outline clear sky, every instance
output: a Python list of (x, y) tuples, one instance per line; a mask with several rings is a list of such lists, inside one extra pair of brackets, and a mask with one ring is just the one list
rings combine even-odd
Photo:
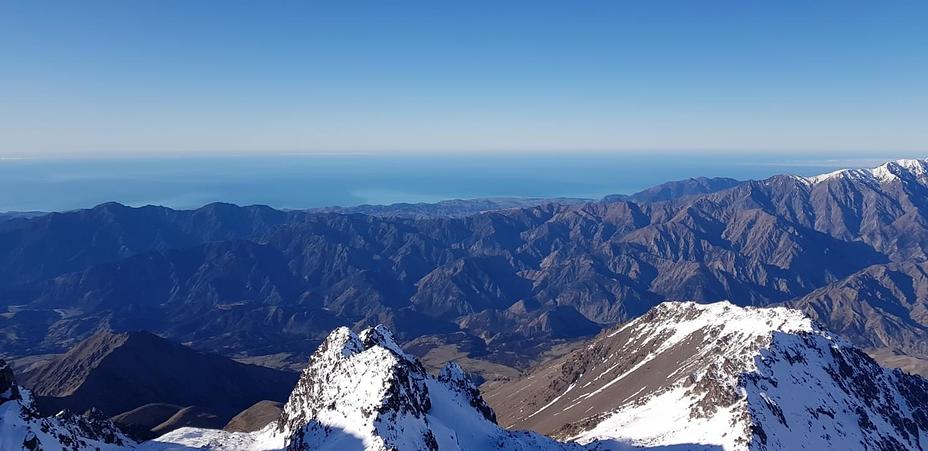
[(172, 153), (183, 152), (336, 152), (392, 150), (415, 151), (694, 149), (808, 151), (928, 151), (928, 1), (658, 1), (305, 1), (6, 1), (0, 2), (0, 156)]

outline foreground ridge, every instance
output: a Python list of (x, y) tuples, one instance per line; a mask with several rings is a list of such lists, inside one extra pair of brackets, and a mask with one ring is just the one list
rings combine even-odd
[[(870, 449), (895, 450), (928, 448), (928, 383), (919, 377), (880, 367), (864, 353), (835, 338), (799, 311), (785, 308), (741, 308), (727, 302), (708, 304), (666, 301), (640, 318), (601, 334), (586, 347), (536, 368), (524, 377), (489, 393), (489, 405), (458, 364), (450, 363), (436, 376), (429, 375), (417, 359), (404, 352), (388, 329), (380, 325), (357, 334), (342, 326), (331, 333), (314, 353), (278, 419), (255, 433), (240, 433), (184, 427), (138, 446), (104, 423), (71, 417), (39, 418), (27, 416), (29, 401), (15, 384), (8, 366), (0, 375), (4, 417), (0, 429), (4, 450), (57, 448), (156, 451), (201, 449), (214, 450), (551, 450), (598, 451), (648, 448), (714, 450)], [(21, 424), (34, 425), (46, 435), (22, 433)], [(497, 414), (504, 426), (538, 432), (518, 432), (497, 426)], [(43, 448), (30, 447), (34, 436), (41, 440)], [(539, 433), (553, 434), (560, 442)]]

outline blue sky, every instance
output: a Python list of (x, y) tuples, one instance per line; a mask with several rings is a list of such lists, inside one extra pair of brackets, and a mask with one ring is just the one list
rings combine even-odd
[(919, 152), (928, 150), (928, 3), (921, 1), (488, 1), (430, 2), (395, 1), (279, 2), (229, 1), (28, 1), (0, 2), (0, 156), (229, 152), (522, 151), (528, 150), (613, 151), (659, 149), (808, 152)]

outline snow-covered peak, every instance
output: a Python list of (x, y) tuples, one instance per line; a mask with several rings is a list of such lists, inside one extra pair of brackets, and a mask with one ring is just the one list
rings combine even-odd
[(928, 180), (928, 160), (920, 159), (902, 159), (888, 162), (874, 168), (843, 169), (815, 176), (798, 178), (809, 184), (814, 185), (831, 180), (844, 179), (882, 184), (898, 180), (911, 179), (922, 181)]
[(452, 361), (445, 365), (441, 370), (439, 374), (439, 380), (463, 384), (471, 382), (468, 380), (466, 373), (460, 365)]
[(363, 330), (359, 336), (366, 349), (375, 346), (379, 346), (393, 353), (397, 356), (411, 361), (414, 360), (411, 356), (407, 355), (397, 343), (391, 331), (383, 325), (377, 325), (377, 326)]
[(505, 431), (497, 426), (492, 409), (483, 401), (477, 388), (458, 365), (453, 363), (445, 367), (438, 378), (430, 376), (418, 360), (404, 352), (387, 328), (378, 325), (356, 335), (345, 327), (332, 332), (313, 355), (277, 421), (258, 432), (249, 434), (182, 428), (142, 445), (139, 451), (158, 451), (195, 448), (218, 450), (265, 450), (285, 448), (289, 450), (466, 450), (511, 449), (555, 450), (580, 449), (579, 445), (564, 444), (534, 433)]
[(314, 356), (314, 360), (327, 360), (347, 358), (370, 349), (376, 347), (393, 354), (399, 358), (410, 361), (414, 360), (411, 356), (407, 355), (397, 343), (391, 331), (381, 324), (364, 330), (360, 334), (356, 334), (347, 327), (339, 327), (329, 334), (320, 346)]
[(928, 166), (928, 160), (914, 159), (900, 159), (885, 165), (891, 164), (895, 164), (911, 172), (921, 175), (928, 173), (926, 170), (926, 166)]
[(617, 442), (636, 445), (688, 449), (761, 450), (798, 449), (921, 449), (928, 441), (928, 384), (921, 378), (881, 368), (864, 353), (833, 337), (799, 311), (783, 308), (745, 308), (726, 302), (707, 304), (669, 301), (615, 330), (601, 334), (586, 347), (540, 368), (490, 396), (506, 424), (516, 428), (530, 428), (597, 448)]
[(345, 326), (336, 329), (330, 333), (320, 346), (316, 353), (319, 357), (326, 356), (333, 358), (349, 357), (364, 350), (364, 346), (358, 335)]
[[(359, 337), (341, 328), (335, 331), (312, 357), (284, 408), (278, 424), (278, 432), (286, 437), (290, 449), (316, 449), (320, 444), (347, 440), (351, 437), (360, 438), (367, 449), (388, 449), (401, 444), (410, 449), (417, 448), (427, 449), (427, 444), (433, 440), (428, 429), (419, 424), (431, 406), (425, 382), (425, 371), (417, 362), (408, 358), (385, 328), (379, 326), (363, 331)], [(403, 423), (403, 433), (398, 433), (394, 427), (397, 422)], [(332, 345), (342, 345), (333, 350)]]
[(706, 327), (720, 328), (719, 335), (734, 333), (759, 336), (777, 332), (789, 333), (822, 331), (820, 327), (801, 311), (783, 307), (740, 307), (726, 300), (712, 303), (701, 303), (681, 301), (672, 301), (659, 304), (648, 313), (649, 320), (638, 320), (631, 322), (611, 334), (615, 334), (629, 327), (647, 327), (651, 328), (668, 327), (675, 329), (674, 337), (681, 337), (694, 330)]

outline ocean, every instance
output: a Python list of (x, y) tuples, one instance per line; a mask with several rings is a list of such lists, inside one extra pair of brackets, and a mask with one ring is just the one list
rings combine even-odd
[(837, 159), (832, 156), (757, 154), (708, 154), (696, 151), (672, 153), (588, 153), (566, 152), (439, 154), (386, 153), (212, 155), (157, 157), (96, 157), (0, 159), (0, 211), (59, 211), (90, 207), (110, 200), (134, 206), (150, 204), (186, 209), (217, 201), (246, 205), (261, 204), (288, 209), (407, 202), (429, 202), (457, 198), (502, 197), (563, 197), (600, 198), (608, 194), (628, 194), (662, 182), (700, 176), (721, 176), (742, 179), (756, 179), (783, 173), (813, 175), (847, 167), (867, 167), (907, 155)]

